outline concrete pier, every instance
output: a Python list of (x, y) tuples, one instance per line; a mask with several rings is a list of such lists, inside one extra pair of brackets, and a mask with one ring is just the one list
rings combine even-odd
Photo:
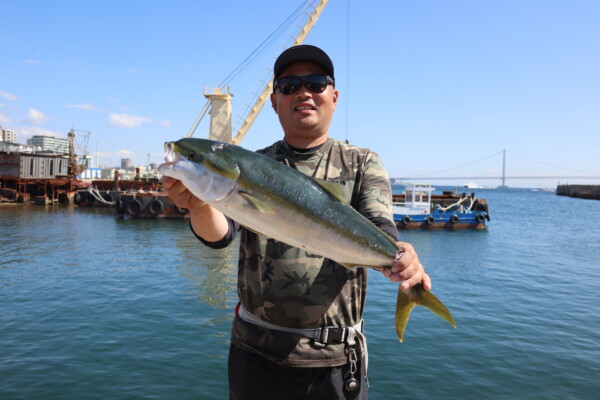
[(556, 191), (557, 195), (573, 197), (585, 199), (593, 199), (600, 200), (600, 185), (558, 185)]

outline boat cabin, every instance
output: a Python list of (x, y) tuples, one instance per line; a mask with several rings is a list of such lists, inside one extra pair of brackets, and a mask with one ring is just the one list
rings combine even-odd
[(436, 189), (427, 184), (410, 184), (406, 186), (404, 202), (393, 202), (393, 209), (395, 214), (428, 214), (431, 210), (431, 198), (432, 192)]

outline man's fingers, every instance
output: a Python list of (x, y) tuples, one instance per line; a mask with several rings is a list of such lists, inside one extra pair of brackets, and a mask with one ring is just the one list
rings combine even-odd
[(407, 289), (414, 286), (422, 281), (422, 279), (420, 276), (416, 275), (415, 275), (410, 278), (406, 280), (403, 281), (401, 285), (403, 289)]
[(430, 291), (432, 286), (432, 282), (430, 276), (426, 273), (425, 272), (423, 278), (422, 283), (423, 281), (423, 287), (428, 291)]
[(177, 181), (176, 179), (166, 176), (163, 176), (162, 181), (162, 185), (165, 190), (169, 190)]

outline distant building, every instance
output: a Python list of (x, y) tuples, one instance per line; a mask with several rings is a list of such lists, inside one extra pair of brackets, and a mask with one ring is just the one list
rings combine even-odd
[(102, 169), (98, 168), (88, 168), (82, 172), (78, 177), (80, 179), (86, 179), (90, 180), (97, 179), (101, 179), (102, 177)]
[(92, 167), (96, 168), (99, 166), (95, 165), (94, 166), (94, 161), (93, 157), (88, 155), (83, 155), (85, 156), (79, 156), (78, 159), (78, 163), (81, 165), (85, 165), (89, 168), (93, 168)]
[(15, 143), (17, 142), (17, 138), (16, 134), (17, 133), (12, 130), (8, 129), (3, 129), (0, 125), (0, 141)]
[(37, 148), (37, 149), (33, 146), (29, 145), (14, 143), (6, 141), (0, 141), (0, 151), (3, 152), (10, 152), (33, 153), (37, 150), (39, 151), (41, 149)]
[(121, 159), (121, 169), (123, 169), (127, 171), (133, 168), (133, 164), (131, 160), (132, 159)]
[(27, 143), (39, 148), (43, 151), (47, 151), (62, 154), (69, 154), (69, 144), (68, 139), (59, 138), (52, 136), (36, 135), (26, 141)]
[(116, 170), (113, 168), (104, 168), (101, 170), (101, 174), (100, 179), (114, 179)]

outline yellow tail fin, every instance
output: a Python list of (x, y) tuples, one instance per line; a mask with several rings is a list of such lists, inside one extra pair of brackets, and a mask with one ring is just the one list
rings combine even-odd
[(456, 323), (450, 312), (432, 293), (424, 289), (422, 285), (418, 284), (410, 289), (406, 290), (399, 288), (396, 307), (395, 321), (396, 331), (400, 342), (403, 342), (403, 336), (411, 312), (414, 307), (418, 305), (426, 307), (435, 314), (455, 327)]

